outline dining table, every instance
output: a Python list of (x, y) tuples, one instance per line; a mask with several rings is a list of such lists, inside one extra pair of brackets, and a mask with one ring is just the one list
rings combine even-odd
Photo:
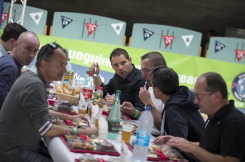
[[(54, 162), (76, 162), (76, 159), (102, 159), (106, 161), (107, 162), (126, 162), (125, 159), (123, 160), (125, 161), (120, 161), (120, 156), (122, 156), (121, 152), (122, 148), (122, 135), (120, 130), (116, 139), (107, 139), (108, 142), (114, 145), (115, 150), (120, 154), (119, 156), (102, 154), (88, 153), (84, 153), (71, 151), (69, 147), (64, 141), (61, 136), (55, 137), (43, 137), (43, 139)], [(126, 154), (124, 154), (123, 153), (124, 159), (126, 155), (127, 159), (131, 159), (132, 155), (132, 150), (128, 149), (126, 149)], [(136, 140), (136, 135), (132, 133), (129, 144)], [(129, 122), (135, 125), (135, 124), (139, 124), (137, 120), (127, 120), (127, 122)], [(152, 136), (151, 135), (150, 142), (152, 142), (155, 138), (156, 137)], [(78, 112), (77, 107), (73, 107), (73, 108), (75, 112)], [(163, 162), (173, 162), (170, 160), (166, 160)], [(125, 153), (125, 149), (124, 148), (124, 153)], [(90, 125), (93, 126), (93, 125), (94, 124)], [(128, 148), (130, 147), (125, 147)]]
[[(58, 137), (45, 137), (43, 138), (51, 156), (54, 162), (75, 162), (75, 159), (85, 158), (85, 159), (89, 158), (89, 159), (93, 158), (98, 159), (96, 158), (101, 158), (107, 161), (114, 161), (112, 162), (120, 161), (120, 156), (103, 155), (99, 154), (83, 153), (76, 152), (72, 152), (65, 143), (60, 136)], [(114, 145), (114, 147), (118, 153), (121, 153), (121, 132), (119, 132), (117, 138), (118, 139), (107, 139), (107, 141)], [(136, 138), (135, 134), (131, 136), (131, 141), (134, 141)], [(127, 150), (128, 156), (132, 157), (132, 152), (129, 150)], [(77, 114), (78, 111), (77, 106), (74, 106), (72, 107)], [(136, 123), (139, 121), (134, 120), (131, 120), (132, 123)], [(93, 128), (94, 125), (90, 123), (90, 124)]]

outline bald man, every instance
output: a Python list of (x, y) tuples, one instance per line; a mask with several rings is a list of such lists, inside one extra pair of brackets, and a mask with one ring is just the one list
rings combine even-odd
[(8, 53), (10, 54), (5, 55), (0, 58), (0, 108), (1, 108), (6, 96), (17, 78), (21, 75), (21, 68), (25, 65), (29, 65), (35, 57), (38, 50), (39, 50), (40, 42), (36, 34), (32, 32), (28, 31), (22, 33), (19, 37), (17, 41), (15, 41), (13, 51)]

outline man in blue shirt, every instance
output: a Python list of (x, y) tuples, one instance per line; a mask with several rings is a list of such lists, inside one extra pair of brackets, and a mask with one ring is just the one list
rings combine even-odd
[(1, 108), (5, 98), (15, 81), (21, 74), (21, 69), (23, 65), (29, 65), (35, 57), (40, 45), (39, 39), (35, 33), (28, 31), (26, 31), (21, 34), (18, 39), (14, 44), (14, 48), (11, 53), (7, 54), (0, 58), (0, 108)]

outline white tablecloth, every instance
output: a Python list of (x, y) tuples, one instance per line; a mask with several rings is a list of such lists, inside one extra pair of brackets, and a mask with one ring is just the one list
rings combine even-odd
[[(76, 160), (74, 159), (82, 158), (85, 156), (92, 156), (95, 158), (102, 158), (105, 160), (110, 160), (114, 162), (120, 160), (120, 157), (114, 156), (104, 155), (90, 154), (78, 153), (70, 152), (68, 149), (59, 137), (44, 137), (44, 140), (46, 144), (52, 158), (54, 162), (73, 162)], [(117, 139), (118, 140), (111, 140), (109, 139), (107, 140), (113, 144), (114, 144), (116, 150), (120, 153), (121, 153), (121, 135), (119, 132)], [(131, 137), (131, 140), (135, 140), (136, 137), (133, 134)], [(128, 150), (128, 154), (131, 158), (132, 155), (132, 152)], [(137, 124), (137, 121), (128, 121), (136, 124)], [(74, 109), (77, 113), (77, 107), (73, 106)], [(155, 139), (153, 138), (155, 137), (151, 136), (151, 141)]]
[[(52, 137), (54, 138), (49, 137), (45, 137), (44, 139), (48, 148), (49, 151), (54, 161), (55, 162), (74, 162), (74, 160), (78, 158), (82, 158), (84, 155), (87, 156), (92, 156), (96, 158), (102, 158), (105, 160), (110, 160), (114, 159), (113, 161), (119, 160), (120, 158), (121, 157), (105, 155), (90, 154), (78, 153), (70, 152), (65, 145), (61, 140), (60, 137)], [(115, 148), (118, 152), (121, 152), (121, 136), (119, 133), (117, 140), (107, 140), (110, 142), (114, 144)], [(132, 155), (131, 151), (128, 151), (130, 157)], [(135, 136), (132, 136), (131, 140), (135, 139)]]

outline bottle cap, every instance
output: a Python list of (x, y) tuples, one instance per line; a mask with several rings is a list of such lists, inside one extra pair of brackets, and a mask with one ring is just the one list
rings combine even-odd
[(98, 86), (97, 90), (103, 90), (103, 87), (102, 86)]
[(88, 74), (89, 76), (93, 76), (93, 72), (91, 71), (89, 71)]

